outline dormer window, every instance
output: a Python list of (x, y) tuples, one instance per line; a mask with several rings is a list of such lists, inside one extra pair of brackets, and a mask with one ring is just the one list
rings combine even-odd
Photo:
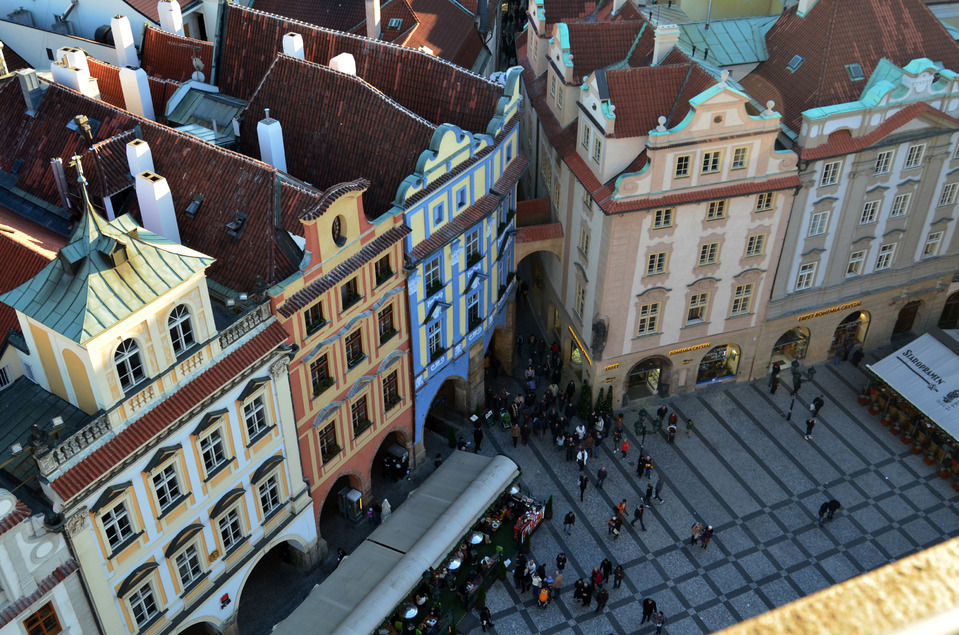
[(400, 30), (403, 20), (400, 18), (391, 18), (388, 23), (387, 28), (395, 30)]
[(848, 64), (845, 67), (849, 75), (851, 81), (860, 81), (864, 80), (865, 76), (862, 67), (859, 63), (854, 63)]
[(793, 73), (796, 72), (803, 63), (805, 59), (799, 55), (794, 55), (790, 61), (787, 66), (787, 70)]
[(195, 340), (193, 332), (191, 318), (189, 310), (185, 305), (178, 305), (172, 310), (168, 319), (168, 328), (175, 354), (178, 356), (195, 344)]
[(143, 370), (142, 361), (137, 343), (132, 339), (127, 339), (122, 341), (116, 351), (114, 359), (121, 387), (125, 391), (132, 387), (144, 379), (145, 376)]

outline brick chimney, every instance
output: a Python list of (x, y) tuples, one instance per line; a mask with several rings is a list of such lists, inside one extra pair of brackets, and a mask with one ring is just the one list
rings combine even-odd
[(132, 31), (128, 17), (121, 15), (116, 15), (111, 20), (111, 29), (114, 39), (114, 44), (117, 56), (117, 65), (122, 68), (126, 66), (139, 67), (139, 63)]
[(366, 16), (367, 37), (371, 39), (380, 39), (381, 33), (381, 19), (380, 4), (379, 0), (365, 0)]
[(150, 147), (146, 141), (141, 139), (135, 139), (126, 145), (126, 154), (128, 162), (130, 174), (136, 175), (145, 172), (154, 172), (154, 164)]
[(120, 69), (119, 75), (124, 99), (127, 111), (151, 120), (155, 120), (152, 98), (147, 73), (141, 68), (134, 68), (128, 66)]
[(180, 238), (171, 191), (165, 178), (151, 171), (145, 171), (136, 175), (135, 184), (136, 193), (144, 226), (147, 230), (180, 244)]
[(157, 5), (161, 29), (179, 35), (184, 35), (183, 23), (181, 9), (177, 0), (160, 0)]
[(281, 171), (287, 172), (282, 129), (279, 121), (270, 117), (268, 109), (264, 109), (265, 113), (264, 119), (260, 120), (257, 125), (257, 134), (260, 148), (261, 160), (272, 165)]
[(657, 26), (654, 32), (654, 41), (653, 64), (659, 64), (672, 48), (678, 44), (680, 33), (678, 26), (674, 24), (668, 25), (665, 24)]
[(304, 45), (302, 35), (291, 32), (285, 34), (282, 39), (283, 53), (288, 56), (300, 59), (305, 59), (304, 54)]

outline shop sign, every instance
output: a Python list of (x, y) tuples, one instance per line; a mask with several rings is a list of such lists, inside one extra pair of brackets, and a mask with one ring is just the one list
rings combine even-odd
[(707, 348), (711, 345), (709, 342), (701, 344), (674, 350), (667, 352), (670, 356), (697, 350)]
[(862, 302), (860, 301), (855, 301), (826, 309), (799, 316), (796, 321), (802, 321), (845, 310), (861, 306)]
[(614, 363), (616, 364), (611, 364), (604, 367), (604, 371), (609, 371), (618, 368), (620, 364), (618, 363)]
[(572, 328), (568, 326), (568, 329), (578, 347), (587, 361), (588, 365), (592, 366), (592, 361), (589, 355), (585, 346), (578, 337)]

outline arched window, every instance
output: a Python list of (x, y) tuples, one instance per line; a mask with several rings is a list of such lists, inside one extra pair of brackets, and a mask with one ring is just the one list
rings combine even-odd
[(136, 384), (144, 378), (143, 367), (138, 345), (133, 339), (127, 339), (120, 344), (115, 354), (115, 363), (122, 388), (125, 391)]
[(179, 355), (190, 347), (195, 343), (189, 309), (184, 305), (178, 305), (172, 310), (168, 319), (168, 326), (175, 354)]

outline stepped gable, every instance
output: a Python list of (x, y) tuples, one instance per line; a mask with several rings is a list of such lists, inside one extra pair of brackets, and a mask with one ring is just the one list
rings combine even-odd
[(264, 108), (270, 107), (270, 116), (280, 122), (283, 128), (287, 170), (293, 176), (323, 189), (362, 177), (371, 183), (364, 196), (364, 206), (371, 219), (388, 210), (400, 184), (414, 169), (420, 155), (429, 145), (436, 128), (407, 110), (359, 78), (287, 56), (279, 55), (245, 110), (241, 130), (241, 151), (252, 156), (258, 155), (259, 151), (255, 127), (264, 115)]
[[(959, 72), (959, 46), (921, 0), (819, 0), (803, 18), (798, 15), (796, 7), (786, 10), (765, 36), (769, 57), (741, 81), (745, 90), (761, 104), (773, 99), (777, 111), (782, 112), (782, 123), (795, 132), (800, 130), (803, 112), (812, 108), (834, 105), (858, 100), (877, 64), (884, 58), (902, 67), (914, 59), (925, 57), (944, 64), (947, 69)], [(846, 66), (855, 63), (861, 66), (865, 80), (853, 81)], [(786, 68), (797, 54), (803, 62), (793, 73)]]
[[(643, 20), (625, 22), (605, 23), (593, 22), (568, 24), (569, 49), (573, 56), (573, 84), (578, 84), (593, 71), (619, 63), (630, 57), (634, 49), (641, 49), (651, 57), (654, 40), (652, 25)], [(555, 60), (551, 60), (551, 64), (556, 64)]]
[(191, 79), (195, 69), (193, 61), (194, 56), (198, 58), (202, 64), (202, 70), (208, 82), (211, 72), (214, 47), (213, 43), (173, 34), (148, 25), (143, 33), (141, 60), (141, 66), (146, 72), (148, 76), (182, 82)]
[[(49, 84), (35, 118), (27, 115), (18, 81), (0, 88), (0, 145), (7, 150), (0, 154), (0, 170), (11, 173), (15, 162), (22, 159), (17, 175), (17, 187), (53, 205), (59, 205), (59, 197), (49, 164), (51, 157), (61, 157), (65, 163), (86, 148), (80, 135), (67, 127), (76, 115), (83, 114), (97, 122), (94, 143), (112, 140), (110, 170), (99, 174), (100, 161), (84, 163), (89, 180), (103, 191), (110, 191), (114, 185), (123, 186), (118, 175), (125, 160), (125, 138), (117, 136), (139, 127), (141, 136), (150, 144), (156, 172), (168, 180), (177, 214), (180, 235), (184, 245), (217, 259), (207, 271), (208, 277), (233, 290), (250, 292), (260, 283), (275, 284), (296, 272), (302, 256), (285, 233), (276, 229), (274, 219), (279, 218), (284, 230), (302, 233), (298, 218), (316, 204), (309, 196), (285, 197), (276, 168), (139, 117), (59, 85)], [(118, 211), (138, 214), (137, 201), (131, 186)], [(239, 212), (248, 215), (240, 232), (232, 236), (225, 225), (235, 220)], [(184, 211), (196, 195), (204, 197), (195, 218), (187, 218)], [(72, 188), (77, 180), (73, 168), (65, 169)], [(108, 142), (97, 151), (105, 153)]]
[[(502, 87), (442, 59), (411, 49), (297, 22), (227, 3), (223, 47), (219, 69), (221, 92), (249, 100), (282, 49), (282, 38), (288, 31), (303, 35), (305, 60), (326, 66), (330, 59), (341, 53), (350, 53), (355, 58), (358, 76), (410, 111), (437, 126), (443, 123), (453, 124), (467, 131), (484, 133), (495, 113), (498, 99), (505, 93)], [(269, 104), (271, 111), (277, 105)]]

